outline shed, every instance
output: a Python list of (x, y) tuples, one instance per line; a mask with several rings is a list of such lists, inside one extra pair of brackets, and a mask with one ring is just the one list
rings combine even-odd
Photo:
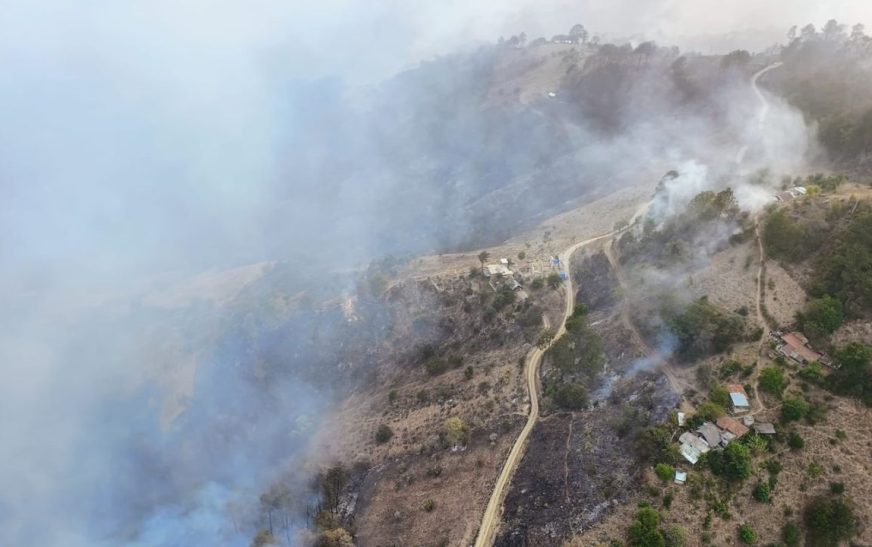
[(687, 473), (685, 472), (676, 470), (675, 473), (674, 482), (677, 484), (685, 484), (687, 479)]
[(774, 435), (776, 432), (774, 425), (772, 423), (762, 422), (758, 422), (753, 425), (753, 429), (758, 433), (762, 435)]
[(685, 424), (685, 413), (680, 411), (676, 413), (677, 425), (682, 428)]

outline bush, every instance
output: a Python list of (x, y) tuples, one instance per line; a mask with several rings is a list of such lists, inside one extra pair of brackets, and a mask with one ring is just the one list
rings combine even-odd
[(757, 533), (750, 526), (746, 524), (742, 524), (739, 528), (739, 538), (742, 543), (748, 545), (756, 545), (758, 540)]
[(432, 512), (435, 508), (436, 506), (436, 502), (432, 499), (427, 499), (424, 503), (422, 507), (424, 511), (428, 512)]
[(830, 295), (825, 296), (809, 301), (804, 310), (797, 315), (798, 322), (805, 333), (811, 339), (819, 342), (824, 340), (840, 326), (844, 319), (842, 303)]
[(801, 540), (801, 535), (799, 527), (793, 522), (788, 522), (783, 526), (781, 536), (782, 541), (786, 547), (799, 547)]
[(665, 547), (685, 547), (687, 544), (686, 534), (684, 529), (677, 525), (673, 525), (663, 529), (662, 532), (664, 539)]
[(752, 497), (757, 501), (763, 503), (767, 503), (771, 501), (771, 490), (769, 484), (764, 482), (758, 482), (752, 492)]
[(659, 515), (652, 507), (643, 507), (637, 514), (636, 520), (630, 527), (628, 531), (628, 538), (630, 547), (666, 547), (665, 539), (662, 533), (659, 529)]
[(658, 463), (655, 467), (655, 473), (661, 481), (666, 482), (673, 479), (675, 471), (672, 465), (664, 463)]
[(799, 420), (806, 416), (809, 410), (809, 405), (802, 397), (794, 397), (784, 399), (781, 410), (781, 417), (784, 422), (787, 422)]
[(751, 457), (749, 449), (745, 446), (738, 442), (732, 442), (722, 451), (712, 451), (707, 456), (709, 465), (713, 473), (717, 475), (722, 476), (732, 482), (741, 482), (750, 477), (752, 469), (751, 466)]
[(829, 484), (831, 493), (839, 495), (844, 493), (845, 489), (844, 483), (840, 482), (833, 482)]
[(787, 385), (787, 381), (784, 376), (782, 369), (774, 367), (769, 367), (762, 370), (759, 377), (759, 388), (780, 397)]
[(377, 429), (375, 435), (375, 439), (376, 443), (380, 444), (384, 444), (390, 441), (394, 434), (391, 428), (386, 424), (381, 424)]
[(555, 289), (560, 286), (562, 280), (560, 274), (556, 272), (552, 272), (547, 276), (546, 281), (550, 288)]
[(791, 431), (788, 436), (787, 445), (793, 450), (798, 450), (804, 448), (804, 440), (796, 431)]
[(808, 503), (804, 512), (804, 520), (809, 538), (809, 544), (823, 547), (836, 546), (842, 541), (850, 539), (856, 532), (856, 519), (851, 505), (844, 499), (840, 497), (819, 496)]
[(724, 408), (716, 403), (709, 401), (700, 405), (697, 410), (697, 414), (706, 420), (713, 421), (720, 417), (724, 416), (725, 412)]
[(723, 386), (719, 385), (712, 389), (710, 395), (710, 401), (725, 409), (730, 403), (730, 398), (728, 390)]
[(554, 395), (554, 401), (559, 407), (570, 410), (578, 410), (586, 407), (588, 402), (588, 394), (586, 389), (583, 384), (577, 383), (560, 384), (556, 389)]

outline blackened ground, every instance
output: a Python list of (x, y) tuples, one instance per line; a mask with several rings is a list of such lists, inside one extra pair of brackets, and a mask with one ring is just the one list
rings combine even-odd
[(617, 279), (611, 269), (606, 254), (601, 251), (591, 256), (585, 256), (581, 261), (574, 264), (573, 273), (573, 279), (581, 281), (575, 300), (585, 305), (590, 313), (615, 305), (618, 300), (617, 292), (619, 285)]
[(500, 535), (495, 543), (496, 547), (535, 546), (552, 546), (597, 522), (613, 507), (625, 502), (638, 485), (642, 466), (635, 450), (636, 436), (649, 425), (661, 421), (676, 405), (676, 398), (663, 377), (658, 374), (645, 378), (641, 374), (619, 389), (622, 395), (609, 398), (620, 403), (602, 402), (598, 407), (580, 412), (556, 414), (543, 419), (533, 431), (528, 448), (506, 498), (504, 520)]

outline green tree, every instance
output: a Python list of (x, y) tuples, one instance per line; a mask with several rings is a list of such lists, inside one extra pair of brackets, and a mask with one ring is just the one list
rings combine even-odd
[(700, 405), (697, 410), (697, 414), (707, 420), (711, 421), (723, 416), (725, 412), (724, 408), (713, 402), (709, 401)]
[(556, 272), (552, 272), (547, 276), (546, 281), (550, 288), (555, 289), (561, 284), (562, 280), (560, 274)]
[(677, 525), (673, 525), (663, 529), (662, 533), (664, 537), (666, 547), (686, 547), (687, 543), (686, 534), (684, 529)]
[(559, 385), (555, 390), (554, 401), (559, 407), (570, 410), (579, 410), (586, 407), (588, 402), (588, 394), (586, 389), (582, 383), (568, 383)]
[(785, 524), (782, 529), (781, 538), (786, 547), (799, 547), (801, 540), (801, 533), (799, 527), (792, 521)]
[(769, 484), (766, 482), (758, 482), (755, 486), (752, 492), (752, 497), (757, 501), (763, 503), (768, 503), (771, 499), (771, 490)]
[(482, 266), (484, 266), (485, 262), (489, 259), (490, 255), (491, 254), (486, 251), (482, 251), (478, 254), (478, 258)]
[(375, 435), (375, 439), (376, 443), (380, 444), (384, 444), (390, 441), (394, 434), (392, 429), (386, 424), (381, 424), (377, 429)]
[(823, 341), (841, 325), (844, 319), (842, 303), (831, 295), (824, 295), (823, 297), (811, 300), (806, 306), (803, 312), (797, 314), (798, 321), (806, 335), (812, 340)]
[(757, 533), (750, 526), (746, 524), (742, 524), (739, 528), (738, 532), (740, 541), (744, 544), (749, 545), (757, 545), (758, 539)]
[(804, 520), (810, 543), (808, 544), (823, 547), (837, 546), (840, 542), (850, 539), (856, 532), (856, 519), (851, 504), (843, 498), (839, 497), (819, 496), (810, 501), (804, 510)]
[(781, 368), (773, 367), (767, 367), (762, 370), (759, 377), (759, 387), (765, 391), (771, 393), (780, 397), (787, 385), (787, 381)]
[(659, 515), (652, 507), (643, 507), (637, 514), (636, 519), (630, 527), (628, 533), (629, 546), (634, 547), (666, 547), (665, 539), (662, 533), (659, 529)]
[(738, 442), (732, 442), (722, 451), (713, 451), (708, 454), (708, 462), (711, 469), (714, 474), (721, 476), (732, 482), (741, 482), (750, 477), (752, 471), (751, 456), (749, 449), (745, 446)]
[(800, 396), (783, 399), (781, 411), (781, 417), (784, 422), (787, 422), (799, 420), (805, 417), (809, 411), (809, 404)]
[(674, 476), (675, 471), (673, 466), (665, 463), (658, 463), (655, 467), (655, 473), (660, 480), (664, 482), (671, 480)]
[(834, 359), (839, 368), (827, 378), (827, 385), (836, 392), (842, 394), (856, 397), (868, 405), (872, 406), (872, 371), (870, 371), (870, 360), (872, 360), (872, 351), (866, 346), (860, 343), (852, 342), (837, 351)]

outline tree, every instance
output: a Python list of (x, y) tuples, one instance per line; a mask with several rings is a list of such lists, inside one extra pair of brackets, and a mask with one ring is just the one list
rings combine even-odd
[(674, 467), (668, 464), (664, 463), (658, 463), (655, 467), (655, 473), (660, 480), (664, 482), (671, 480), (674, 476)]
[(805, 333), (813, 340), (822, 341), (835, 331), (842, 324), (844, 317), (842, 303), (837, 299), (829, 295), (824, 295), (823, 297), (811, 300), (806, 306), (804, 311), (797, 314), (797, 318)]
[(762, 370), (759, 377), (759, 387), (764, 390), (780, 397), (787, 385), (787, 381), (782, 370), (776, 367), (769, 367)]
[(793, 522), (788, 522), (783, 526), (781, 535), (782, 541), (786, 547), (799, 547), (801, 540), (801, 535), (799, 527)]
[(582, 43), (586, 43), (588, 38), (588, 32), (582, 24), (576, 24), (571, 28), (569, 32), (569, 36), (578, 39)]
[(749, 545), (756, 545), (758, 541), (758, 537), (756, 532), (750, 526), (746, 524), (742, 524), (739, 528), (738, 532), (740, 541), (744, 544)]
[(750, 449), (738, 442), (732, 442), (722, 451), (713, 451), (708, 454), (708, 459), (709, 465), (713, 473), (723, 477), (732, 482), (741, 482), (750, 477), (752, 470)]
[(801, 397), (793, 397), (784, 399), (781, 410), (781, 417), (784, 422), (787, 422), (799, 420), (806, 416), (810, 408), (808, 403)]
[(858, 398), (868, 405), (872, 405), (872, 371), (870, 371), (870, 361), (872, 361), (872, 351), (866, 346), (857, 342), (852, 342), (838, 350), (835, 355), (835, 361), (838, 365), (838, 369), (827, 378), (827, 383), (829, 387), (838, 393), (853, 396)]
[(325, 531), (320, 535), (315, 547), (354, 547), (354, 542), (350, 533), (342, 528), (336, 528)]
[(552, 272), (547, 276), (546, 281), (550, 288), (555, 289), (561, 284), (562, 280), (560, 274), (556, 272)]
[(491, 254), (486, 251), (482, 251), (478, 254), (478, 258), (482, 266), (483, 266), (490, 256), (490, 255)]
[(657, 512), (650, 507), (643, 507), (637, 514), (636, 520), (630, 527), (628, 533), (629, 545), (632, 547), (666, 547), (665, 539), (659, 528), (659, 516)]
[(810, 501), (804, 512), (804, 520), (809, 538), (809, 544), (822, 547), (837, 546), (840, 542), (850, 539), (856, 532), (856, 519), (851, 504), (843, 498), (839, 497), (820, 496)]
[(375, 439), (376, 443), (380, 444), (384, 444), (390, 441), (394, 434), (391, 428), (386, 424), (381, 424), (377, 429), (375, 435)]
[(469, 428), (461, 418), (455, 416), (447, 419), (444, 424), (444, 427), (446, 438), (453, 447), (465, 446), (469, 439)]
[(570, 410), (579, 410), (587, 406), (588, 400), (588, 396), (587, 391), (583, 384), (579, 383), (569, 383), (560, 385), (555, 389), (554, 401), (559, 407)]
[(711, 421), (721, 417), (725, 414), (724, 408), (713, 402), (709, 401), (700, 405), (697, 410), (697, 414), (707, 420)]
[(758, 482), (755, 486), (752, 492), (752, 497), (757, 501), (763, 503), (768, 503), (771, 499), (771, 488), (767, 482)]

